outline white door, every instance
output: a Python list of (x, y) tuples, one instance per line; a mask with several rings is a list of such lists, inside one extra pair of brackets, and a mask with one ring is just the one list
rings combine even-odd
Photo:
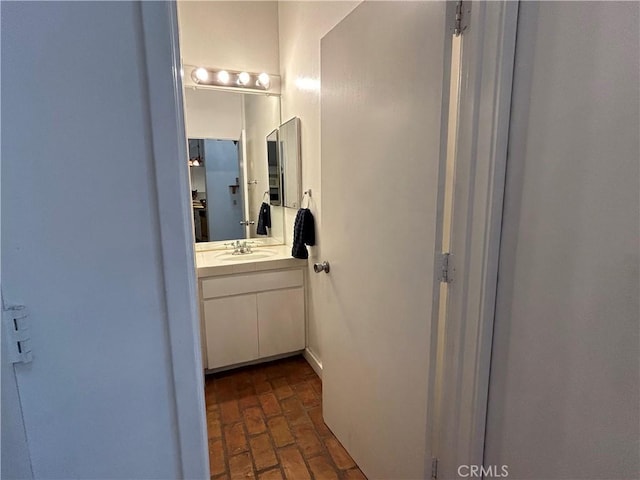
[(434, 309), (434, 256), (437, 229), (440, 167), (445, 152), (440, 123), (447, 100), (443, 87), (445, 58), (449, 57), (446, 27), (445, 2), (364, 2), (321, 40), (322, 88), (322, 257), (330, 263), (321, 319), (326, 325), (326, 339), (323, 356), (323, 400), (325, 421), (369, 478), (426, 478), (427, 405), (432, 313)]
[[(171, 4), (126, 2), (17, 2), (2, 6), (2, 120), (2, 175), (2, 292), (5, 304), (28, 306), (33, 362), (14, 366), (34, 478), (205, 478), (206, 439), (202, 382), (196, 356), (195, 313), (192, 309), (195, 274), (185, 239), (189, 222), (187, 166), (183, 163), (185, 143), (180, 146), (171, 80)], [(181, 329), (174, 327), (172, 309), (180, 310)], [(3, 437), (6, 426), (4, 404), (5, 368), (3, 364)], [(179, 344), (184, 348), (182, 357), (172, 355)], [(172, 232), (168, 242), (164, 230)]]
[(2, 331), (2, 341), (0, 345), (1, 363), (1, 398), (0, 402), (1, 410), (1, 425), (2, 423), (0, 446), (1, 450), (0, 473), (0, 478), (11, 479), (26, 479), (33, 478), (22, 411), (14, 368), (9, 358), (8, 349), (14, 346), (9, 345), (11, 341), (8, 337), (6, 331)]

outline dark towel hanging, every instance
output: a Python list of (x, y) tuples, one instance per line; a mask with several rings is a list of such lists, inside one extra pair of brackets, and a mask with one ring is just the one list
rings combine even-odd
[(308, 252), (305, 244), (311, 246), (315, 245), (315, 224), (313, 215), (308, 208), (300, 208), (297, 213), (294, 225), (294, 234), (292, 250), (292, 256), (295, 258), (304, 259), (308, 259)]
[(271, 229), (270, 205), (264, 202), (263, 202), (260, 209), (256, 231), (257, 235), (268, 235), (268, 230), (266, 229)]

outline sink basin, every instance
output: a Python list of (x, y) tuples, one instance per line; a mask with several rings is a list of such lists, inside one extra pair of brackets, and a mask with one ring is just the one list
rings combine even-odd
[(224, 252), (216, 256), (217, 260), (224, 262), (234, 263), (239, 262), (247, 262), (264, 259), (274, 256), (277, 252), (266, 250), (255, 250), (251, 253), (245, 254), (241, 254), (233, 255), (232, 252)]

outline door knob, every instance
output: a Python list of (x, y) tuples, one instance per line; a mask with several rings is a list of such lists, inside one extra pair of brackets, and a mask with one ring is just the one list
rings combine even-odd
[(328, 274), (330, 270), (330, 267), (329, 262), (325, 261), (321, 263), (314, 263), (314, 269), (315, 273), (319, 273), (323, 271)]

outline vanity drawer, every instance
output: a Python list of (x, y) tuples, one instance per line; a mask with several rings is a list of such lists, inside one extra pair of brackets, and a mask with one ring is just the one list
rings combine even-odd
[(210, 278), (202, 281), (202, 293), (203, 299), (207, 299), (270, 290), (297, 287), (303, 285), (303, 269), (294, 269), (285, 271), (253, 273), (244, 275), (236, 275)]

